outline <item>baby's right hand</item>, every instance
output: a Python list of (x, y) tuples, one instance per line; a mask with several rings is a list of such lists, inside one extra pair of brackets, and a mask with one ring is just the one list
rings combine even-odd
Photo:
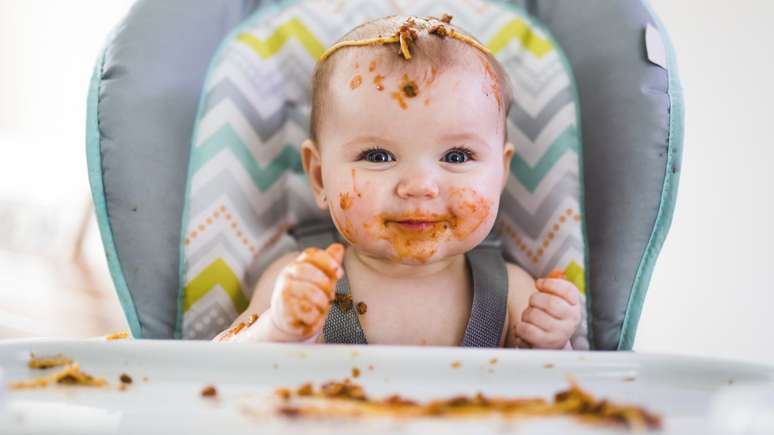
[(345, 249), (341, 244), (333, 243), (325, 250), (310, 248), (305, 250), (291, 263), (284, 267), (277, 279), (271, 298), (270, 313), (272, 323), (280, 330), (301, 340), (316, 336), (322, 328), (330, 307), (331, 302), (335, 297), (335, 282), (343, 276), (342, 264)]

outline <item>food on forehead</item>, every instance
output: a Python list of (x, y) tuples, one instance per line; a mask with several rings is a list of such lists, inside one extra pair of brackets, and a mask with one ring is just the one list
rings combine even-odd
[(383, 416), (404, 417), (477, 417), (495, 414), (507, 417), (544, 417), (567, 416), (577, 418), (582, 424), (609, 425), (635, 430), (657, 430), (662, 428), (661, 417), (641, 407), (618, 404), (605, 399), (597, 399), (572, 380), (568, 389), (556, 393), (551, 400), (531, 397), (519, 398), (489, 397), (479, 392), (473, 396), (459, 395), (444, 399), (438, 399), (423, 403), (394, 394), (381, 399), (375, 399), (368, 396), (362, 386), (346, 379), (340, 382), (327, 382), (317, 389), (310, 383), (305, 384), (295, 392), (287, 387), (274, 390), (281, 403), (275, 410), (280, 415), (290, 416), (284, 411), (292, 408), (292, 418), (305, 416), (314, 418)]

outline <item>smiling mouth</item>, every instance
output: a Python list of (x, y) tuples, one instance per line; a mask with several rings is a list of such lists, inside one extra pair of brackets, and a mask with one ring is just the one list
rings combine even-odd
[(403, 230), (421, 232), (438, 229), (441, 225), (445, 225), (443, 220), (410, 219), (403, 219), (401, 220), (394, 220), (386, 222), (391, 223), (396, 225)]

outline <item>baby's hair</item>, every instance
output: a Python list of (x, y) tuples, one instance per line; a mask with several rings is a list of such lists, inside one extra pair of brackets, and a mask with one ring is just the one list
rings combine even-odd
[(456, 26), (451, 25), (452, 16), (445, 15), (441, 18), (429, 17), (425, 18), (393, 16), (378, 18), (359, 25), (346, 34), (322, 55), (315, 68), (312, 85), (312, 104), (310, 134), (312, 140), (318, 142), (319, 127), (321, 115), (324, 111), (324, 99), (335, 65), (356, 49), (368, 49), (379, 54), (379, 59), (385, 61), (381, 67), (391, 68), (430, 64), (434, 66), (442, 67), (456, 64), (466, 66), (470, 65), (470, 57), (461, 55), (464, 50), (473, 50), (479, 58), (483, 58), (486, 71), (496, 83), (495, 96), (503, 111), (505, 123), (512, 99), (512, 90), (509, 79), (502, 66), (485, 46)]

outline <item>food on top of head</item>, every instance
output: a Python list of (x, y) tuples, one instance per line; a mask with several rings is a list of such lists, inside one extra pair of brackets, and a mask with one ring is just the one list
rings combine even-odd
[(78, 385), (85, 386), (104, 386), (109, 384), (104, 378), (97, 378), (81, 371), (78, 363), (72, 363), (65, 366), (62, 370), (45, 376), (14, 382), (9, 385), (9, 389), (29, 389), (46, 387), (51, 384)]
[(411, 46), (418, 38), (422, 32), (441, 38), (452, 38), (472, 46), (485, 53), (490, 54), (490, 50), (471, 37), (458, 32), (451, 25), (452, 16), (445, 14), (439, 19), (435, 17), (408, 17), (398, 30), (393, 35), (359, 40), (347, 40), (338, 42), (326, 50), (319, 58), (319, 62), (323, 62), (340, 48), (349, 47), (383, 45), (399, 43), (399, 54), (406, 60), (412, 60)]
[(286, 388), (274, 390), (281, 403), (275, 410), (281, 416), (322, 418), (329, 417), (365, 417), (370, 416), (423, 417), (475, 417), (496, 414), (513, 417), (535, 417), (568, 416), (577, 418), (580, 422), (603, 425), (612, 425), (636, 430), (651, 429), (660, 429), (662, 425), (661, 417), (637, 406), (617, 404), (605, 399), (597, 399), (582, 389), (571, 378), (569, 388), (555, 394), (552, 401), (541, 398), (509, 398), (485, 396), (480, 392), (473, 396), (460, 395), (444, 399), (438, 399), (423, 403), (394, 394), (382, 399), (371, 399), (361, 386), (347, 379), (340, 382), (328, 382), (316, 389), (308, 382), (296, 391)]

